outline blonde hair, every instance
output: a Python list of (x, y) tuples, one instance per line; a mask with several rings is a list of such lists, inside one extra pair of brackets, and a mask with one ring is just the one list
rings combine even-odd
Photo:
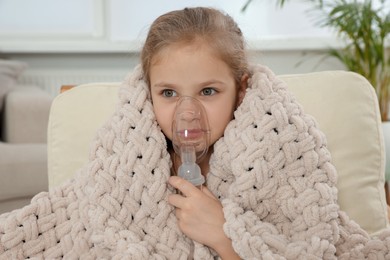
[(170, 12), (160, 16), (152, 24), (141, 52), (141, 61), (145, 79), (149, 84), (150, 80), (150, 68), (154, 59), (158, 53), (166, 47), (176, 44), (190, 44), (196, 42), (201, 41), (207, 44), (215, 50), (216, 55), (229, 66), (236, 82), (238, 86), (243, 75), (248, 72), (248, 64), (246, 55), (244, 39), (241, 31), (236, 23), (230, 16), (212, 8), (197, 7), (195, 8), (187, 8)]

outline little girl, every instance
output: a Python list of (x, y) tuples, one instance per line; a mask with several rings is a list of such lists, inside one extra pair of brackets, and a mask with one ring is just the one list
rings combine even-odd
[[(322, 134), (311, 117), (306, 116), (286, 87), (269, 69), (260, 65), (249, 66), (245, 55), (244, 42), (241, 32), (231, 17), (211, 8), (187, 8), (162, 15), (152, 24), (141, 54), (142, 63), (125, 80), (119, 92), (120, 103), (109, 121), (100, 129), (92, 145), (89, 162), (80, 170), (75, 178), (48, 193), (44, 192), (34, 197), (29, 206), (0, 216), (0, 259), (48, 258), (89, 259), (307, 259), (390, 259), (390, 230), (384, 231), (375, 238), (370, 238), (366, 232), (339, 210), (335, 183), (337, 176)], [(184, 97), (190, 97), (201, 103), (208, 118), (210, 129), (208, 152), (199, 163), (206, 182), (200, 189), (176, 175), (181, 161), (172, 148), (173, 133), (172, 124), (176, 103)]]
[[(181, 96), (191, 97), (200, 101), (205, 109), (210, 125), (210, 141), (211, 147), (223, 134), (226, 126), (232, 120), (234, 111), (244, 97), (247, 84), (248, 72), (248, 65), (245, 53), (243, 36), (237, 25), (230, 17), (212, 9), (201, 8), (187, 9), (176, 11), (161, 16), (152, 24), (141, 55), (142, 65), (146, 80), (149, 86), (156, 119), (162, 131), (168, 139), (172, 141), (172, 120), (177, 102)], [(172, 177), (168, 182), (185, 195), (169, 195), (169, 203), (176, 207), (176, 214), (180, 229), (190, 238), (212, 248), (224, 259), (239, 259), (233, 249), (230, 241), (223, 231), (224, 218), (221, 204), (206, 187), (200, 191), (188, 182), (180, 178)], [(209, 171), (209, 160), (213, 150), (210, 146), (207, 154), (200, 164), (202, 173), (206, 178)], [(179, 162), (181, 158), (172, 158), (172, 162)], [(180, 165), (174, 163), (174, 173)], [(171, 157), (178, 157), (174, 152), (170, 151)]]

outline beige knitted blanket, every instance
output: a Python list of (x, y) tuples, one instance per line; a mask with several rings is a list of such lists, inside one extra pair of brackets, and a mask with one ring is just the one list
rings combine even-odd
[[(336, 192), (336, 171), (330, 161), (330, 155), (325, 146), (325, 137), (317, 128), (313, 119), (305, 114), (300, 106), (286, 89), (285, 84), (274, 76), (268, 68), (253, 65), (249, 88), (243, 102), (235, 113), (235, 118), (228, 126), (223, 137), (216, 143), (207, 180), (207, 186), (221, 200), (226, 220), (224, 231), (232, 240), (235, 251), (244, 259), (390, 259), (390, 231), (385, 231), (376, 238), (372, 238), (338, 209)], [(120, 102), (114, 114), (99, 131), (92, 145), (89, 162), (78, 173), (75, 179), (48, 193), (41, 193), (34, 197), (30, 205), (23, 208), (0, 216), (0, 259), (46, 258), (97, 259), (187, 259), (192, 243), (178, 228), (174, 210), (167, 202), (167, 196), (173, 192), (167, 181), (170, 175), (171, 161), (166, 149), (166, 141), (155, 120), (147, 86), (142, 79), (142, 73), (138, 66), (124, 83), (119, 92)], [(213, 259), (216, 252), (195, 242), (194, 259)]]

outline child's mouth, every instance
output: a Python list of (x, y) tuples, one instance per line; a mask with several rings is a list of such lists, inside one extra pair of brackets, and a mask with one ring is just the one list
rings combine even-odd
[(200, 138), (204, 135), (205, 131), (201, 129), (186, 129), (184, 130), (180, 130), (177, 132), (181, 139), (182, 138), (184, 140), (192, 140), (192, 141)]

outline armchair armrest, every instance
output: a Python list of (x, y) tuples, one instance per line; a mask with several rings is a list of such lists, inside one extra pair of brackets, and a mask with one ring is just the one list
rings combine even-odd
[(10, 143), (47, 143), (47, 131), (48, 121), (51, 104), (53, 99), (50, 94), (35, 86), (19, 85), (9, 92), (5, 97), (3, 121), (3, 127), (2, 131), (3, 135), (3, 141)]

